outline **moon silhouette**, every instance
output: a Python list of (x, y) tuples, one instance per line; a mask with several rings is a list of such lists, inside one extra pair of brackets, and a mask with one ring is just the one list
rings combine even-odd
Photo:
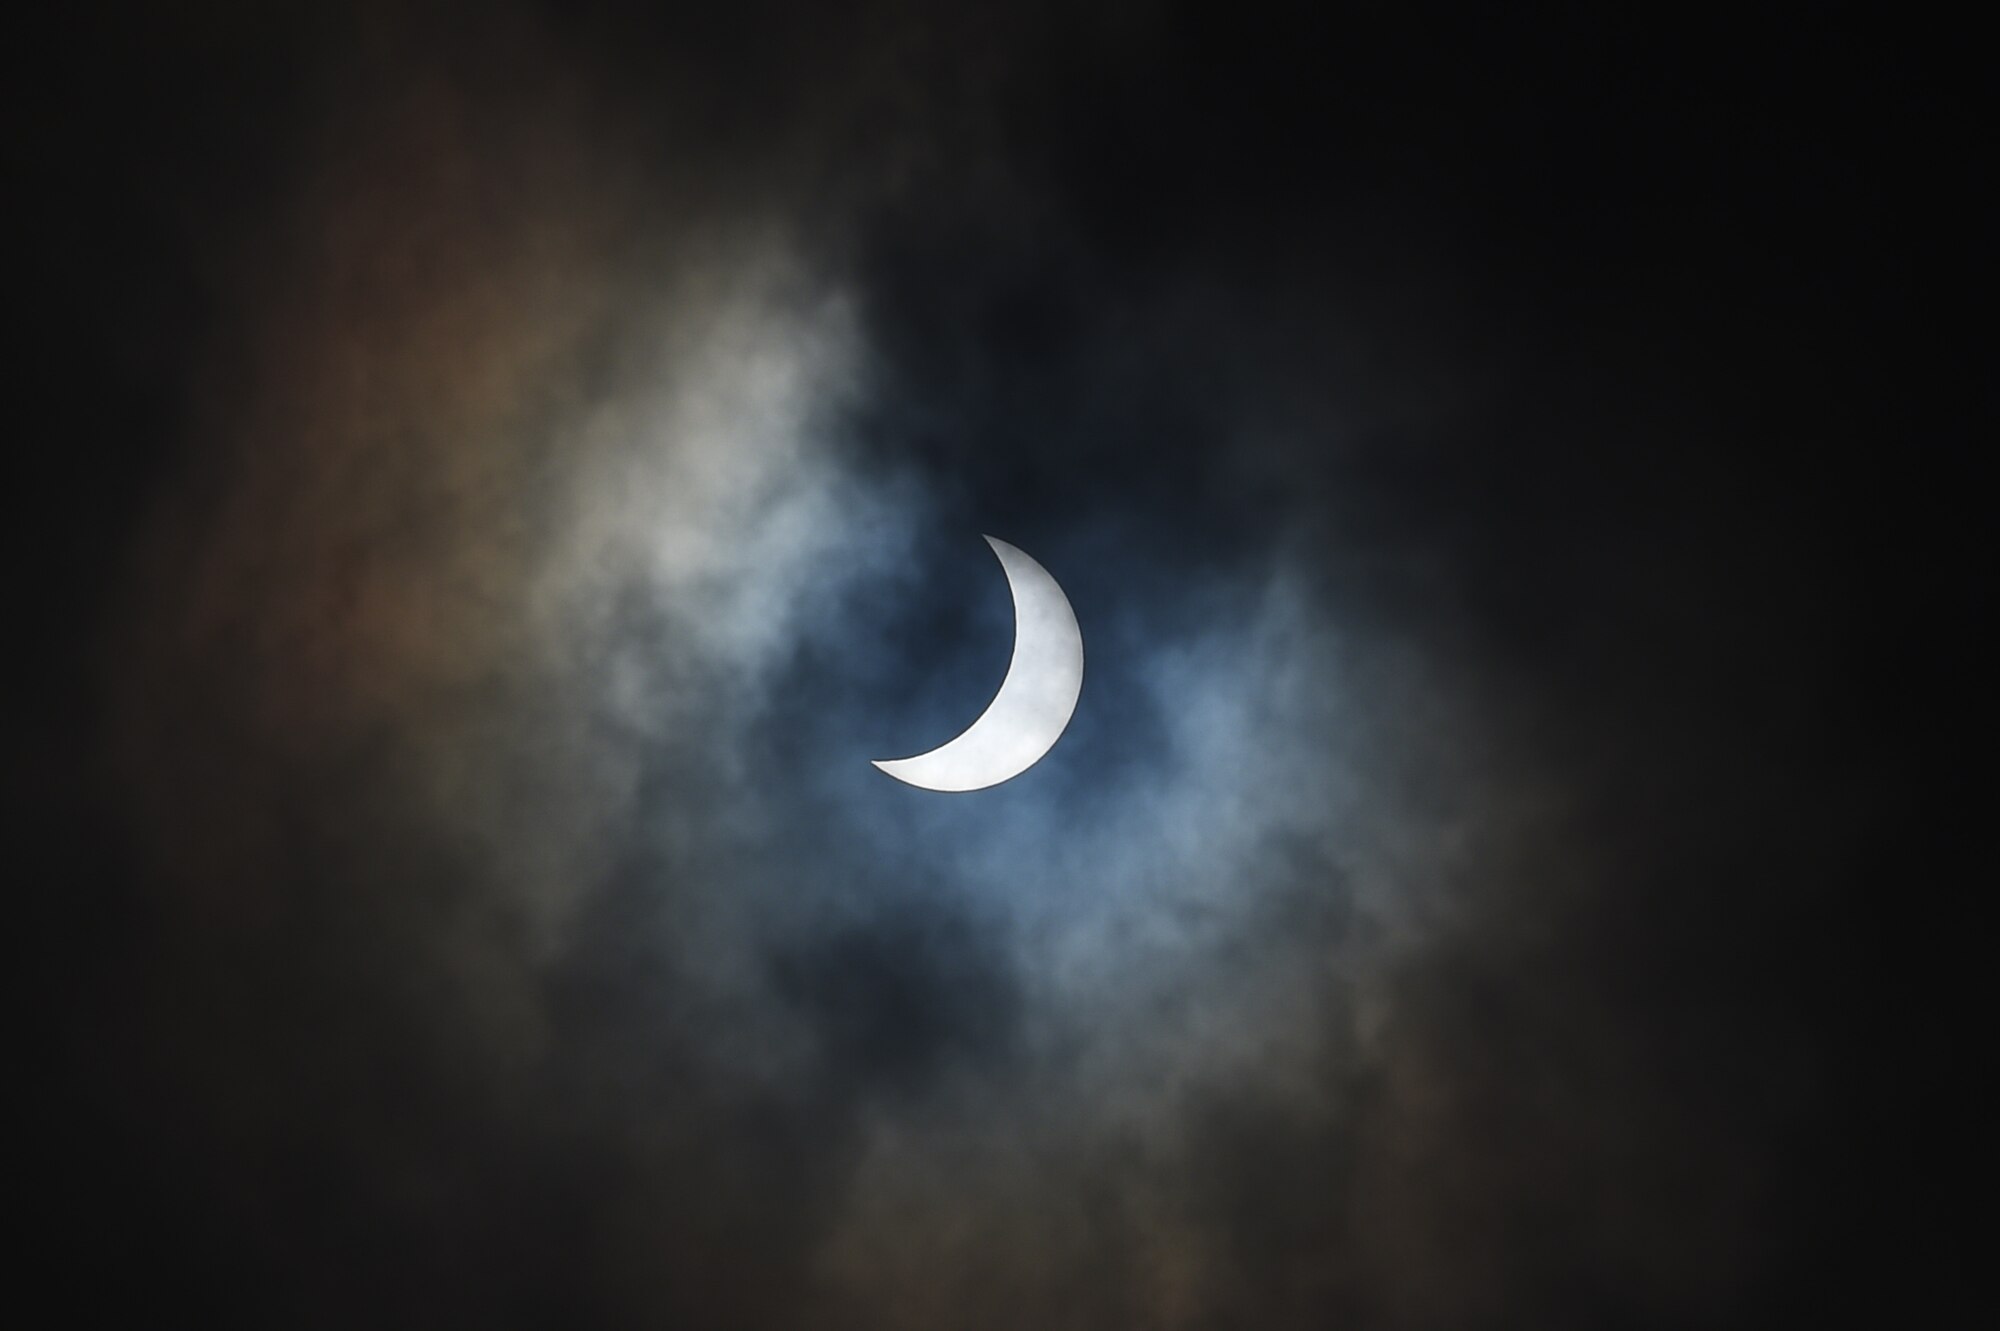
[(1007, 577), (1015, 609), (1015, 641), (1008, 671), (998, 691), (983, 713), (964, 732), (936, 749), (905, 759), (874, 761), (873, 766), (908, 785), (939, 792), (967, 792), (997, 785), (1021, 774), (1047, 754), (1065, 731), (1079, 699), (1083, 673), (1083, 644), (1079, 626), (1068, 599), (1057, 582), (1037, 561), (1006, 541), (986, 536)]

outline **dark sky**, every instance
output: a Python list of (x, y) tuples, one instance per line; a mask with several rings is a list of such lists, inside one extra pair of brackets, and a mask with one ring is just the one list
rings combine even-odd
[[(36, 626), (18, 732), (15, 972), (27, 981), (27, 1255), (78, 1318), (140, 1309), (215, 1326), (863, 1328), (1747, 1327), (1865, 1307), (1893, 1245), (1884, 1113), (1900, 1084), (1882, 977), (1908, 939), (1923, 690), (1901, 678), (1908, 647), (1965, 631), (1934, 548), (1911, 541), (1921, 450), (1951, 440), (1941, 387), (1976, 373), (1929, 332), (1972, 303), (1926, 276), (1956, 182), (1942, 135), (1968, 112), (1934, 49), (1866, 26), (1424, 16), (1402, 7), (796, 5), (100, 8), (28, 51), (8, 149), (26, 349), (16, 618)], [(986, 531), (1027, 549), (1064, 584), (1082, 623), (1089, 669), (1075, 722), (1049, 758), (1007, 786), (959, 797), (908, 789), (868, 765), (938, 744), (977, 713), (1004, 668), (1012, 620)]]

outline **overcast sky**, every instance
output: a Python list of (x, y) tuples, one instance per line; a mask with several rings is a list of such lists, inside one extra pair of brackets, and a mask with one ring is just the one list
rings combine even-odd
[[(21, 938), (36, 1006), (33, 1205), (78, 1312), (142, 1306), (222, 1325), (905, 1329), (1754, 1326), (1852, 1297), (1817, 1272), (1868, 1244), (1866, 1135), (1881, 1071), (1856, 1055), (1870, 1014), (1871, 902), (1907, 805), (1908, 705), (1882, 693), (1898, 628), (1917, 622), (1881, 470), (1922, 420), (1897, 408), (1921, 376), (1906, 190), (1919, 58), (1858, 34), (1179, 12), (1145, 6), (735, 5), (720, 7), (352, 6), (284, 17), (228, 4), (112, 14), (51, 50), (19, 147), (34, 444), (28, 604), (52, 649), (33, 654)], [(1027, 550), (1066, 588), (1088, 667), (1075, 721), (1048, 758), (1006, 786), (950, 797), (899, 785), (869, 765), (941, 744), (980, 712), (1007, 664), (1012, 608), (983, 532)]]

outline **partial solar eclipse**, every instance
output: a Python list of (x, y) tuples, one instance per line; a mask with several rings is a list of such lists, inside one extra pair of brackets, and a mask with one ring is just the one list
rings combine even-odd
[(1083, 645), (1079, 626), (1068, 599), (1056, 581), (1036, 560), (1007, 542), (986, 535), (1007, 576), (1015, 611), (1015, 642), (1008, 671), (993, 701), (965, 731), (936, 749), (905, 759), (876, 761), (873, 765), (900, 781), (919, 788), (943, 792), (967, 792), (994, 786), (1021, 774), (1047, 754), (1065, 731), (1079, 700), (1083, 673)]

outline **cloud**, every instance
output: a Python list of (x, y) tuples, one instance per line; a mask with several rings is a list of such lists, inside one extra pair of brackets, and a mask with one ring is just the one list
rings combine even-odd
[[(1719, 412), (1691, 397), (1641, 429), (1619, 355), (1457, 291), (1431, 229), (1383, 224), (1429, 196), (1314, 176), (1278, 150), (1305, 134), (1138, 77), (1152, 60), (1186, 70), (1170, 23), (935, 25), (884, 8), (851, 33), (791, 27), (765, 41), (757, 8), (714, 20), (502, 17), (476, 42), (382, 15), (294, 52), (309, 74), (267, 170), (203, 250), (219, 315), (187, 359), (185, 453), (152, 484), (92, 651), (106, 696), (93, 763), (115, 916), (79, 979), (78, 1136), (145, 1180), (148, 1200), (115, 1213), (120, 1252), (167, 1252), (187, 1283), (242, 1320), (902, 1327), (1593, 1324), (1728, 1317), (1769, 1264), (1795, 1162), (1782, 1139), (1825, 1075), (1806, 1001), (1772, 980), (1798, 886), (1839, 857), (1804, 760), (1781, 746), (1811, 707), (1768, 704), (1803, 669), (1809, 553), (1771, 555), (1756, 507), (1694, 502), (1724, 466), (1674, 462)], [(867, 760), (947, 737), (986, 701), (1007, 655), (1008, 604), (980, 532), (1020, 543), (1064, 582), (1086, 635), (1084, 703), (1064, 740), (1026, 777), (973, 797), (943, 798), (883, 779)]]

